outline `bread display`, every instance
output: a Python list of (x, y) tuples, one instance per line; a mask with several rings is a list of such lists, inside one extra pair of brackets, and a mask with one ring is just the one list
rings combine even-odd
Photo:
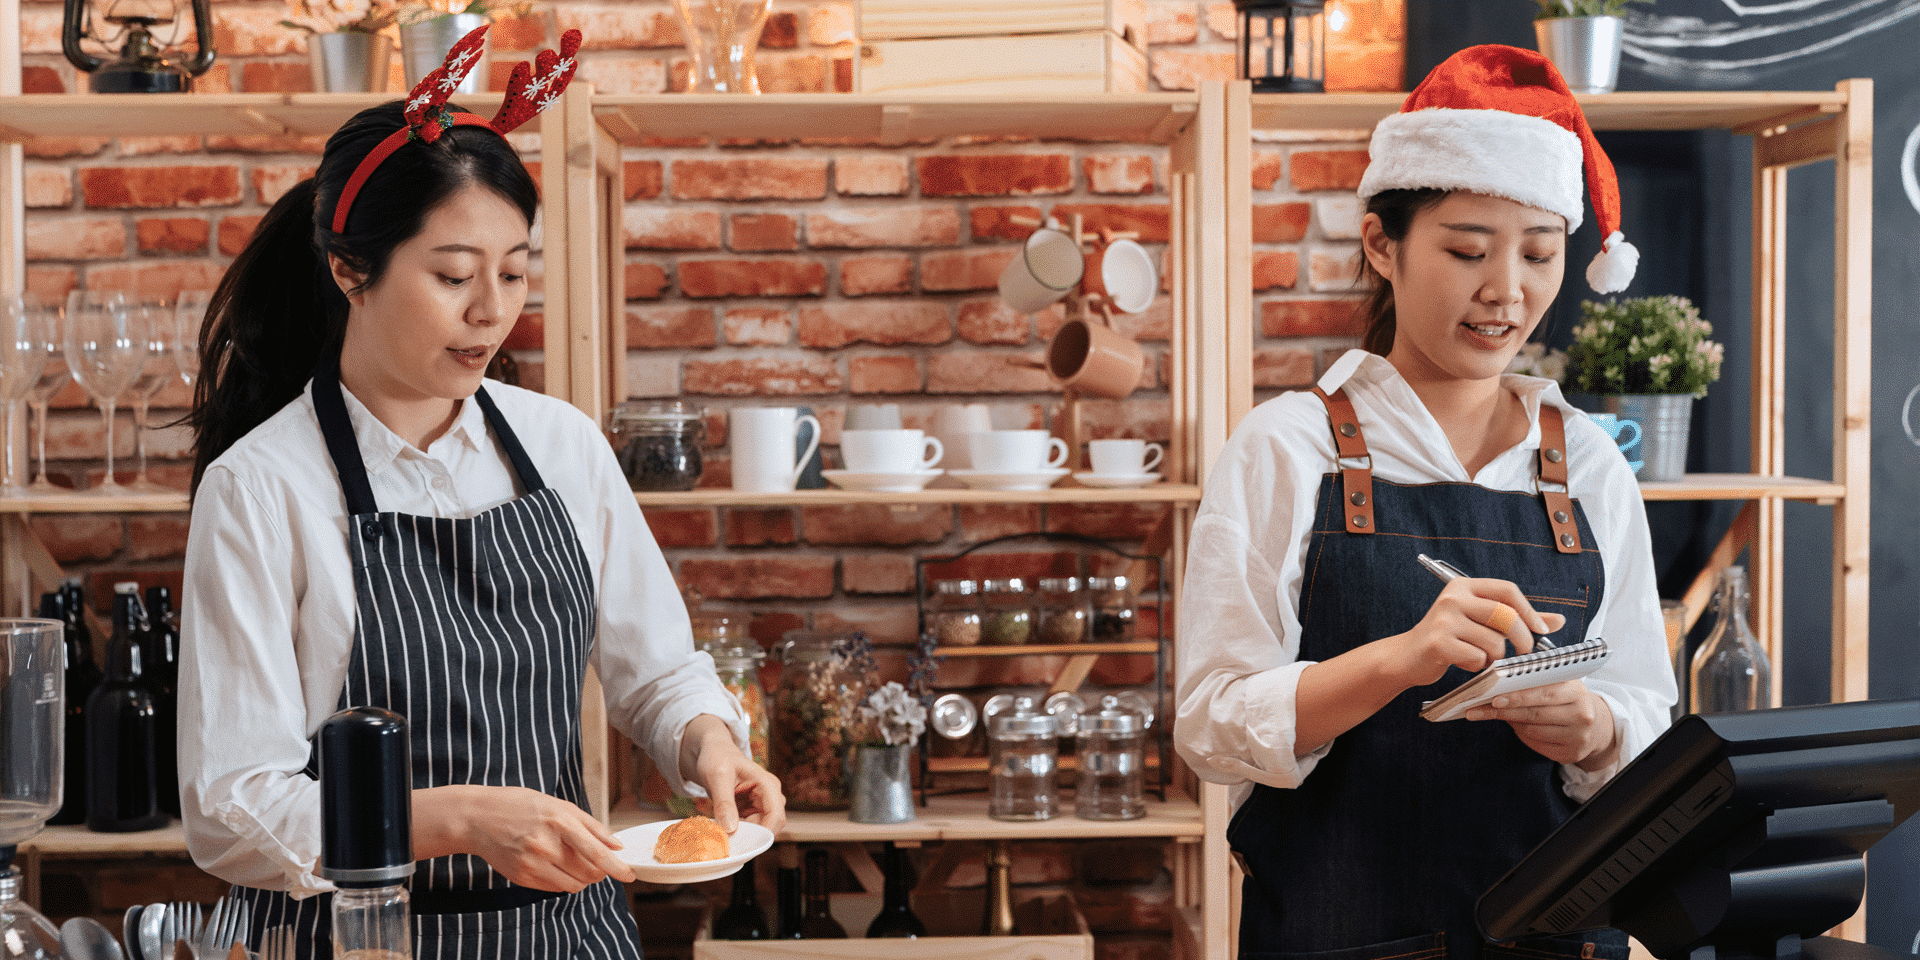
[(723, 859), (730, 855), (730, 844), (728, 835), (715, 821), (705, 816), (695, 815), (668, 826), (660, 833), (653, 851), (655, 860), (661, 863), (688, 863)]

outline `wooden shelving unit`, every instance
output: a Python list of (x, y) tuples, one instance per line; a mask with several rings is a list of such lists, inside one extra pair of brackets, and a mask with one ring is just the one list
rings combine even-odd
[(1199, 485), (1184, 483), (1159, 483), (1137, 488), (1122, 489), (1086, 487), (1064, 481), (1044, 491), (999, 491), (976, 489), (930, 488), (915, 492), (883, 493), (832, 489), (802, 490), (785, 493), (748, 493), (722, 489), (697, 489), (692, 491), (635, 494), (641, 507), (719, 507), (816, 506), (877, 504), (889, 506), (1084, 503), (1150, 503), (1197, 504), (1202, 493)]

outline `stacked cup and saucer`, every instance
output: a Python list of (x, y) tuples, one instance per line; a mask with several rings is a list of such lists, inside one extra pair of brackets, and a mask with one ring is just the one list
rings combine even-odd
[(976, 489), (1003, 491), (1037, 491), (1047, 489), (1071, 471), (1064, 465), (1071, 453), (1065, 441), (1040, 429), (975, 431), (967, 434), (971, 469), (949, 471), (950, 475)]
[(920, 430), (902, 428), (897, 404), (882, 404), (877, 406), (857, 407), (849, 410), (848, 425), (840, 433), (840, 447), (845, 469), (821, 471), (824, 478), (842, 489), (872, 492), (917, 492), (945, 472), (937, 467), (944, 453), (943, 441)]
[(1085, 486), (1105, 488), (1128, 488), (1145, 486), (1160, 480), (1160, 474), (1152, 471), (1164, 457), (1164, 448), (1159, 444), (1136, 439), (1102, 439), (1089, 441), (1087, 445), (1091, 470), (1074, 474), (1074, 479)]

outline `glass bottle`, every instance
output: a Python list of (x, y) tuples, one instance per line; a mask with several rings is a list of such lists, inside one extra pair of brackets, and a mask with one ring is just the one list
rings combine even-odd
[(994, 841), (987, 858), (986, 867), (987, 881), (986, 886), (988, 899), (983, 924), (983, 934), (987, 936), (1010, 936), (1015, 928), (1012, 908), (1010, 875), (1011, 859), (1009, 848), (1005, 840)]
[(1767, 655), (1748, 624), (1747, 613), (1749, 598), (1745, 568), (1736, 564), (1726, 569), (1717, 588), (1715, 602), (1719, 611), (1719, 618), (1712, 632), (1692, 658), (1689, 709), (1698, 714), (1728, 713), (1763, 709), (1771, 703), (1771, 670)]
[(757, 902), (755, 861), (749, 859), (734, 876), (729, 905), (718, 914), (713, 923), (712, 936), (718, 940), (765, 940), (773, 938), (766, 913)]
[(883, 868), (885, 877), (883, 906), (865, 932), (866, 938), (919, 938), (927, 935), (927, 927), (914, 913), (911, 906), (911, 892), (914, 880), (906, 851), (896, 843), (886, 842)]
[(619, 403), (609, 415), (609, 430), (618, 461), (633, 491), (681, 491), (693, 489), (698, 483), (703, 471), (701, 446), (704, 435), (704, 409), (698, 405), (676, 400), (662, 401), (630, 401)]
[(1039, 642), (1045, 644), (1071, 644), (1083, 642), (1089, 637), (1090, 613), (1081, 579), (1077, 577), (1041, 578), (1039, 582), (1041, 618)]
[(1034, 612), (1026, 581), (1018, 577), (984, 580), (982, 644), (1012, 646), (1027, 645), (1035, 642)]
[(1091, 594), (1091, 639), (1097, 643), (1116, 643), (1129, 642), (1134, 639), (1135, 619), (1135, 606), (1129, 578), (1125, 576), (1088, 577), (1088, 589)]
[(778, 846), (779, 863), (776, 873), (776, 909), (778, 920), (777, 937), (783, 939), (798, 939), (802, 937), (801, 927), (802, 909), (802, 882), (799, 850), (793, 843), (783, 843)]
[(317, 873), (337, 886), (331, 905), (331, 928), (335, 957), (344, 960), (405, 960), (412, 955), (409, 891), (405, 883), (414, 870), (411, 824), (411, 793), (410, 738), (406, 718), (385, 709), (363, 706), (338, 711), (324, 722), (317, 736), (322, 820), (322, 848)]
[(947, 647), (976, 646), (982, 641), (982, 616), (979, 605), (979, 582), (971, 579), (945, 579), (933, 581), (929, 604), (930, 608), (928, 628), (938, 646)]
[(1038, 709), (1032, 696), (1018, 696), (1009, 710), (992, 713), (989, 720), (990, 776), (989, 815), (995, 819), (1024, 821), (1049, 819), (1055, 814), (1054, 777), (1058, 756), (1057, 725), (1054, 717)]
[(161, 806), (170, 816), (179, 817), (177, 714), (177, 687), (179, 667), (179, 631), (174, 621), (170, 589), (156, 584), (145, 591), (148, 629), (142, 643), (142, 655), (150, 688), (155, 697), (159, 738), (156, 771)]
[(853, 674), (848, 657), (853, 637), (843, 634), (797, 630), (788, 632), (778, 650), (782, 668), (772, 717), (771, 771), (780, 779), (789, 810), (816, 811), (846, 810), (850, 805), (847, 770), (851, 736), (847, 728), (857, 716), (862, 680)]
[(832, 917), (827, 889), (827, 877), (829, 852), (824, 849), (809, 849), (806, 854), (804, 909), (800, 922), (800, 937), (806, 939), (838, 939), (847, 937), (844, 927)]
[(169, 821), (159, 804), (156, 767), (158, 736), (155, 700), (145, 683), (139, 638), (145, 629), (145, 615), (134, 582), (116, 584), (113, 611), (113, 635), (108, 648), (108, 667), (104, 681), (90, 696), (87, 707), (89, 778), (87, 827), (98, 832), (125, 832), (158, 829)]
[(81, 824), (87, 820), (87, 728), (85, 720), (87, 701), (105, 677), (67, 614), (68, 594), (62, 589), (41, 595), (39, 613), (44, 618), (62, 622), (66, 661), (64, 680), (65, 709), (63, 791), (63, 803), (58, 813), (47, 822), (56, 825)]
[(15, 851), (14, 846), (0, 846), (0, 955), (12, 960), (61, 960), (64, 956), (57, 930), (45, 916), (19, 898), (21, 875), (11, 866)]

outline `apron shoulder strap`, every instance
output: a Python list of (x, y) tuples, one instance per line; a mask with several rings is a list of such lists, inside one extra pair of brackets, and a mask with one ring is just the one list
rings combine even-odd
[[(1580, 554), (1582, 546), (1568, 486), (1568, 471), (1563, 413), (1560, 409), (1542, 402), (1539, 409), (1540, 443), (1538, 466), (1541, 496), (1552, 530), (1554, 545), (1558, 553)], [(1557, 490), (1547, 488), (1549, 484), (1557, 485)]]
[(341, 391), (338, 364), (327, 364), (316, 372), (313, 388), (313, 398), (317, 419), (346, 498), (349, 516), (360, 516), (379, 512)]
[[(1355, 534), (1370, 534), (1375, 531), (1373, 511), (1370, 457), (1357, 416), (1343, 389), (1336, 389), (1331, 395), (1315, 385), (1313, 391), (1327, 407), (1337, 451), (1336, 465), (1340, 470), (1342, 481), (1342, 496), (1347, 532)], [(1355, 467), (1345, 466), (1348, 461), (1357, 461), (1363, 465)]]
[(483, 385), (473, 396), (479, 403), (496, 437), (517, 473), (526, 494), (531, 494), (545, 488), (542, 477)]

